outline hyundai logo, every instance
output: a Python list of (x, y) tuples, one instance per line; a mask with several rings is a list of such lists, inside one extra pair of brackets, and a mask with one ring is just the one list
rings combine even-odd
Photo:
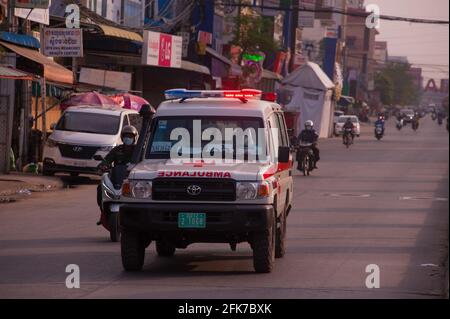
[(74, 152), (80, 152), (84, 149), (82, 147), (78, 146), (74, 146), (73, 149)]
[(196, 196), (200, 194), (201, 192), (201, 187), (197, 185), (189, 185), (186, 190), (188, 194), (192, 196)]

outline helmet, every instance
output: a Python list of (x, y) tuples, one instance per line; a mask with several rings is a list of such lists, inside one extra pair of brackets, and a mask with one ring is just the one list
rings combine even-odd
[(314, 125), (313, 122), (314, 121), (309, 120), (305, 122), (305, 128), (308, 129), (312, 129)]
[(137, 129), (133, 126), (130, 125), (124, 126), (121, 132), (121, 138), (123, 142), (125, 137), (129, 137), (133, 138), (134, 142), (136, 141), (136, 136), (137, 138), (138, 133)]

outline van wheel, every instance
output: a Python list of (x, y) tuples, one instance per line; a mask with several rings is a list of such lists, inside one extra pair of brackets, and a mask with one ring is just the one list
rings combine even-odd
[(283, 211), (279, 218), (276, 229), (276, 235), (275, 254), (275, 258), (280, 258), (284, 257), (285, 253), (285, 248), (286, 228), (287, 224), (286, 211), (287, 204), (286, 202), (286, 206)]
[(143, 266), (145, 254), (145, 246), (139, 236), (139, 233), (126, 230), (122, 229), (121, 240), (121, 255), (123, 268), (127, 271), (141, 271)]
[(174, 245), (171, 244), (166, 241), (161, 240), (157, 240), (159, 241), (156, 241), (156, 249), (158, 256), (163, 257), (172, 257), (175, 253), (176, 249)]
[(274, 218), (273, 225), (267, 230), (257, 232), (253, 234), (253, 241), (252, 245), (253, 251), (253, 260), (254, 268), (257, 273), (269, 273), (273, 270), (275, 256), (276, 218)]

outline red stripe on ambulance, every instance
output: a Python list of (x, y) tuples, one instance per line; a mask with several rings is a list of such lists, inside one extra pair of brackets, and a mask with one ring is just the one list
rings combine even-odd
[(159, 171), (157, 177), (194, 177), (215, 178), (231, 178), (231, 174), (230, 172), (214, 171)]

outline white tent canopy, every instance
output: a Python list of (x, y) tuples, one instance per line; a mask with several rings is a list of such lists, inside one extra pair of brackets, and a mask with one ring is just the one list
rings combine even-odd
[(326, 90), (333, 89), (335, 86), (318, 64), (312, 62), (308, 62), (298, 68), (288, 75), (282, 80), (282, 84), (286, 84), (290, 85), (294, 87), (301, 87), (326, 91)]
[(285, 106), (285, 111), (300, 112), (299, 120), (297, 124), (297, 131), (303, 130), (303, 123), (307, 120), (312, 120), (315, 124), (315, 128), (320, 137), (326, 138), (331, 134), (333, 117), (332, 99), (334, 84), (316, 63), (308, 62), (295, 70), (282, 80), (282, 95), (286, 96)]

